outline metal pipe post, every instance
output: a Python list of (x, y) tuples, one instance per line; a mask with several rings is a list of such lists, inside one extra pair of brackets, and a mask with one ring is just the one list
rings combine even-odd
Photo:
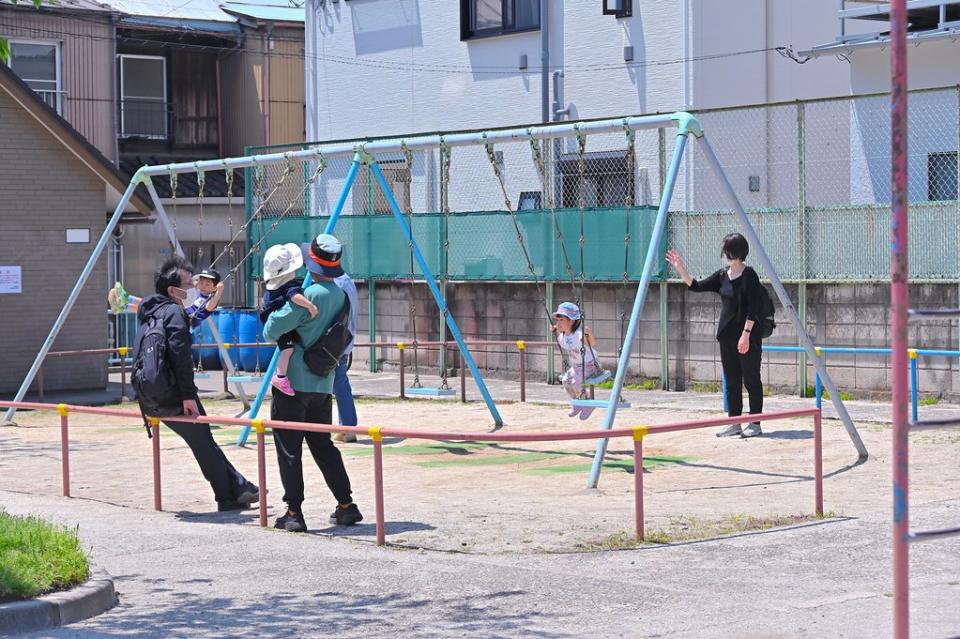
[(643, 427), (637, 427), (633, 429), (634, 453), (634, 479), (635, 501), (635, 518), (636, 534), (638, 539), (643, 541), (645, 536), (644, 525), (643, 452), (643, 439), (647, 432), (647, 429)]
[(918, 388), (919, 384), (918, 373), (918, 364), (917, 353), (915, 349), (909, 349), (908, 354), (909, 358), (910, 376), (911, 417), (913, 422), (918, 421)]
[(399, 350), (399, 365), (400, 397), (401, 399), (405, 399), (405, 346), (403, 342), (399, 342), (397, 346)]
[(461, 403), (466, 403), (466, 372), (463, 354), (459, 352), (459, 371), (460, 375), (461, 397)]
[(154, 497), (154, 508), (158, 511), (162, 511), (161, 490), (160, 448), (160, 420), (156, 417), (150, 417), (149, 420), (152, 436), (151, 440), (152, 444), (153, 479)]
[(741, 225), (743, 233), (757, 257), (760, 264), (769, 277), (772, 285), (784, 309), (794, 326), (799, 339), (818, 370), (829, 393), (833, 405), (860, 457), (866, 459), (868, 452), (846, 409), (832, 380), (822, 361), (816, 356), (815, 347), (797, 313), (761, 241), (747, 215), (720, 163), (707, 137), (700, 137), (699, 141), (705, 157), (719, 181), (730, 204), (736, 213)]
[(526, 402), (526, 351), (525, 344), (522, 340), (518, 340), (517, 343), (519, 354), (520, 382), (520, 399), (521, 403)]
[(819, 372), (816, 372), (815, 377), (815, 390), (816, 406), (818, 409), (822, 409), (822, 399), (823, 391), (821, 379)]
[(894, 639), (909, 639), (909, 525), (908, 494), (909, 472), (907, 401), (908, 317), (909, 302), (908, 283), (909, 274), (908, 253), (908, 176), (907, 61), (906, 38), (907, 27), (906, 0), (891, 0), (890, 7), (891, 28), (890, 33), (892, 47), (891, 56), (892, 81), (891, 86), (892, 242), (891, 269), (892, 389), (893, 455), (893, 548)]
[[(13, 399), (14, 403), (22, 401), (64, 324), (94, 268), (98, 262), (110, 238), (134, 192), (141, 179), (143, 169), (139, 169), (132, 178), (86, 263), (77, 281), (62, 308), (51, 329)], [(10, 407), (3, 420), (6, 424), (12, 421), (17, 409)]]
[(442, 316), (446, 318), (446, 323), (464, 356), (465, 361), (470, 368), (481, 394), (494, 421), (494, 428), (502, 427), (503, 421), (478, 368), (467, 346), (455, 320), (447, 307), (446, 302), (436, 284), (436, 278), (423, 255), (401, 210), (377, 162), (371, 162), (369, 166), (391, 208), (394, 217), (401, 228), (404, 236), (411, 245), (415, 259), (436, 302)]
[(61, 459), (62, 481), (62, 493), (64, 497), (70, 497), (70, 475), (69, 452), (69, 439), (68, 412), (66, 404), (58, 404), (57, 410), (61, 418)]
[[(612, 428), (629, 363), (630, 349), (639, 327), (639, 319), (642, 312), (666, 223), (669, 206), (686, 143), (689, 131), (681, 125), (676, 138), (675, 147), (659, 208), (644, 262), (644, 266), (620, 355), (614, 382), (605, 411), (602, 427), (605, 431)], [(598, 440), (587, 486), (592, 489), (597, 487), (603, 459), (609, 441), (605, 438)]]
[[(124, 354), (120, 354), (121, 387), (121, 401), (124, 401), (126, 398), (126, 375), (125, 356)], [(126, 349), (124, 349), (118, 349), (122, 351)]]
[(669, 303), (669, 284), (664, 280), (659, 284), (660, 338), (660, 386), (661, 390), (669, 390)]
[(814, 462), (815, 484), (815, 512), (817, 516), (823, 516), (823, 479), (822, 456), (822, 414), (818, 411), (814, 416)]
[(43, 368), (42, 363), (38, 370), (37, 378), (38, 392), (40, 402), (45, 402), (45, 384)]
[(383, 483), (383, 458), (382, 443), (383, 437), (379, 427), (373, 427), (368, 430), (373, 443), (375, 494), (376, 524), (376, 542), (379, 547), (385, 545), (385, 521), (384, 506)]
[(377, 372), (377, 349), (375, 345), (376, 341), (376, 305), (375, 301), (376, 293), (376, 281), (372, 278), (367, 281), (368, 291), (368, 326), (369, 340), (371, 344), (369, 348), (369, 372)]
[(256, 429), (257, 453), (258, 475), (259, 499), (259, 523), (261, 527), (267, 527), (267, 499), (266, 476), (265, 443), (265, 430), (261, 420), (257, 419)]

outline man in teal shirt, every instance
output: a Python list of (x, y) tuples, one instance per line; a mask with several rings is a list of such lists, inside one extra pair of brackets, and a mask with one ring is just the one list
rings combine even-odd
[[(333, 279), (340, 273), (341, 245), (333, 235), (321, 234), (311, 242), (302, 245), (304, 262), (314, 281), (302, 294), (320, 310), (315, 318), (306, 309), (288, 302), (279, 310), (272, 313), (264, 326), (263, 335), (271, 341), (290, 331), (295, 331), (299, 338), (286, 374), (296, 394), (289, 396), (273, 388), (270, 419), (332, 425), (332, 399), (334, 371), (323, 377), (314, 374), (306, 365), (303, 358), (303, 349), (315, 343), (336, 319), (343, 307), (346, 296)], [(337, 501), (337, 506), (330, 516), (330, 522), (339, 525), (352, 525), (362, 520), (362, 515), (352, 500), (350, 482), (339, 451), (332, 442), (330, 434), (274, 428), (273, 432), (287, 513), (276, 520), (275, 528), (304, 533), (307, 529), (301, 508), (304, 498), (304, 485), (302, 463), (302, 447), (305, 440), (327, 484)]]

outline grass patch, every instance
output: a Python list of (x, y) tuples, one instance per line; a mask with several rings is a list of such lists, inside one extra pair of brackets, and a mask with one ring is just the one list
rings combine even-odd
[(719, 393), (722, 389), (722, 384), (719, 382), (694, 382), (689, 386), (691, 391), (701, 393)]
[(89, 563), (75, 531), (60, 527), (36, 517), (18, 517), (0, 511), (0, 602), (16, 601), (70, 588), (83, 582), (89, 577)]
[[(816, 386), (808, 385), (805, 391), (805, 396), (809, 398), (816, 398)], [(843, 401), (850, 401), (856, 398), (850, 393), (840, 390), (840, 399)], [(826, 388), (822, 388), (822, 396), (824, 400), (830, 400), (830, 395)]]
[[(431, 455), (450, 454), (459, 456), (472, 454), (475, 450), (488, 448), (489, 444), (465, 442), (456, 442), (458, 443), (386, 445), (382, 449), (384, 455)], [(340, 449), (343, 455), (362, 457), (373, 456), (373, 447), (345, 447)]]
[(939, 404), (940, 398), (936, 396), (928, 396), (918, 400), (918, 404), (924, 406), (929, 406)]
[(667, 528), (648, 528), (645, 532), (645, 539), (641, 541), (635, 534), (622, 531), (603, 539), (577, 544), (581, 548), (587, 550), (616, 550), (633, 548), (649, 545), (659, 545), (708, 539), (736, 534), (768, 530), (837, 517), (835, 513), (828, 511), (822, 517), (814, 514), (801, 514), (765, 517), (759, 517), (743, 514), (736, 514), (725, 516), (717, 520), (707, 520), (694, 517), (682, 517), (672, 518)]
[[(626, 390), (658, 390), (660, 386), (659, 380), (651, 378), (642, 380), (638, 383), (634, 383), (624, 384), (623, 388)], [(613, 388), (614, 381), (611, 379), (596, 385), (597, 388), (609, 390)]]

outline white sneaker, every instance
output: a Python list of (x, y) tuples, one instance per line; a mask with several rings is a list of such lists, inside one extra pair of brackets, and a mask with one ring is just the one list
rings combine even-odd
[(744, 428), (742, 432), (741, 437), (745, 438), (749, 438), (759, 436), (762, 434), (761, 425), (759, 422), (752, 422)]
[(740, 424), (733, 424), (716, 433), (716, 437), (740, 437), (742, 434), (742, 429)]

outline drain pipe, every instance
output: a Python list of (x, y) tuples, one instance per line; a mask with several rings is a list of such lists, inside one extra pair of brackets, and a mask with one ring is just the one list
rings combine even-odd
[(549, 19), (548, 10), (549, 0), (540, 0), (541, 50), (541, 120), (544, 124), (549, 123), (550, 119), (549, 102), (549, 69), (550, 65), (549, 44)]
[(263, 81), (263, 96), (264, 104), (263, 108), (264, 128), (264, 145), (271, 145), (270, 134), (270, 48), (272, 42), (272, 37), (273, 25), (269, 24), (263, 38), (263, 56), (264, 62)]

